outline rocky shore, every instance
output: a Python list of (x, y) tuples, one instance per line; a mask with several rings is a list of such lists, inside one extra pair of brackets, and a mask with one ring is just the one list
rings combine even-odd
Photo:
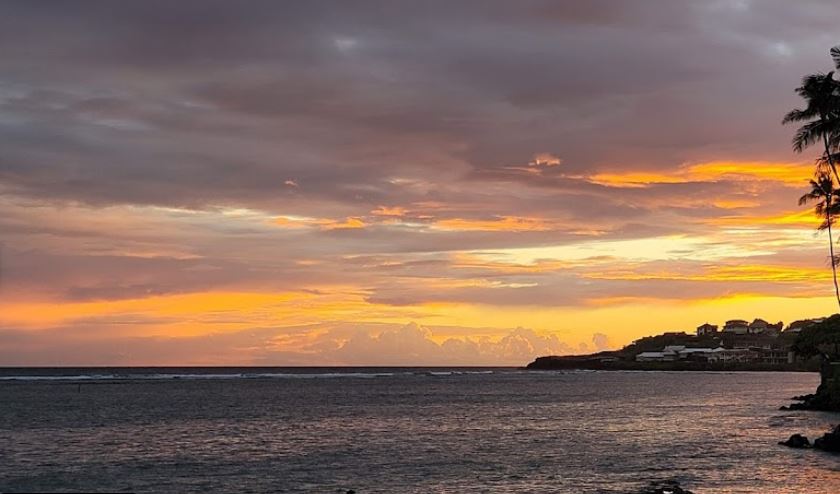
[(810, 394), (799, 396), (792, 398), (797, 402), (781, 408), (784, 410), (795, 410), (840, 411), (840, 362), (832, 362), (824, 358), (820, 370), (821, 382), (814, 394)]
[(812, 448), (833, 453), (840, 453), (840, 424), (832, 430), (824, 434), (820, 437), (814, 440), (813, 445), (807, 437), (800, 434), (793, 434), (788, 440), (778, 443), (792, 448), (803, 449)]

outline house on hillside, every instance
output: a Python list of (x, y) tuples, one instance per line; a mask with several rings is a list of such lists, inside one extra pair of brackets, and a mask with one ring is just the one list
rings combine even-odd
[(798, 320), (791, 323), (785, 331), (786, 332), (799, 333), (803, 329), (813, 324), (819, 323), (825, 320), (825, 318), (816, 318), (810, 319)]
[(759, 318), (758, 318), (748, 325), (748, 332), (751, 334), (777, 334), (781, 331), (783, 327), (783, 323), (781, 321), (775, 324), (771, 324), (764, 320)]
[(749, 349), (727, 349), (719, 348), (707, 356), (707, 360), (710, 362), (733, 363), (744, 363), (755, 362), (760, 359), (760, 354)]
[(750, 323), (744, 320), (730, 320), (725, 323), (723, 330), (724, 333), (739, 334), (739, 335), (748, 334), (750, 331)]
[(707, 323), (705, 323), (702, 325), (697, 327), (696, 331), (696, 335), (699, 336), (716, 335), (718, 332), (718, 326)]

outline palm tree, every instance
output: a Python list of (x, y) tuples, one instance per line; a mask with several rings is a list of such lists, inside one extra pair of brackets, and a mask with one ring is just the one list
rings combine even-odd
[(831, 152), (840, 142), (840, 83), (834, 80), (834, 71), (825, 74), (821, 73), (811, 74), (802, 78), (802, 85), (796, 88), (796, 93), (804, 99), (806, 104), (805, 108), (791, 110), (782, 121), (783, 125), (794, 122), (807, 122), (798, 129), (793, 137), (793, 150), (800, 153), (813, 144), (821, 141), (824, 148), (824, 155), (836, 179), (840, 182), (835, 161), (832, 156)]
[(810, 180), (811, 191), (804, 195), (799, 200), (800, 206), (813, 201), (817, 201), (814, 208), (815, 214), (823, 220), (817, 230), (827, 230), (829, 239), (830, 259), (836, 298), (840, 307), (840, 289), (838, 285), (837, 272), (838, 258), (834, 252), (832, 230), (833, 219), (840, 208), (840, 203), (839, 199), (840, 191), (834, 189), (834, 182), (830, 173), (824, 167), (820, 167), (814, 179)]
[(839, 71), (840, 69), (840, 45), (833, 47), (830, 50), (830, 54), (835, 64), (835, 69), (836, 67)]
[(840, 82), (833, 80), (833, 71), (826, 74), (818, 73), (805, 76), (802, 81), (801, 86), (796, 89), (796, 93), (806, 101), (806, 107), (802, 109), (795, 109), (786, 114), (782, 123), (807, 122), (796, 131), (792, 142), (795, 152), (801, 152), (806, 148), (821, 141), (824, 147), (824, 156), (839, 184), (840, 178), (832, 152), (840, 142)]

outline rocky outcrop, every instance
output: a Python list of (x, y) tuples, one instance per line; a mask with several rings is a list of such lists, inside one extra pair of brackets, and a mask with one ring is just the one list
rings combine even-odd
[(786, 441), (779, 442), (779, 444), (793, 448), (802, 449), (811, 447), (810, 442), (807, 437), (800, 434), (794, 434)]
[(794, 403), (786, 407), (782, 407), (782, 410), (808, 410), (831, 411), (840, 411), (840, 362), (832, 362), (824, 357), (820, 370), (821, 381), (815, 393), (794, 397), (799, 403)]
[(646, 489), (640, 492), (639, 494), (692, 494), (692, 492), (684, 489), (680, 486), (678, 482), (670, 481), (652, 484)]
[[(812, 448), (833, 453), (840, 453), (840, 425), (838, 425), (822, 436), (814, 440)], [(808, 438), (800, 434), (793, 434), (787, 441), (779, 442), (779, 444), (793, 448), (804, 449), (812, 447)]]
[(814, 448), (833, 453), (840, 453), (840, 424), (831, 431), (823, 435), (823, 436), (814, 440)]

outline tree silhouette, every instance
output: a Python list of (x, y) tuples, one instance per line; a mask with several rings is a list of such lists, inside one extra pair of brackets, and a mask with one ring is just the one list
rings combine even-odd
[(824, 168), (820, 168), (814, 179), (810, 180), (811, 190), (799, 199), (799, 204), (804, 205), (815, 200), (814, 213), (823, 220), (817, 230), (828, 230), (830, 260), (836, 299), (840, 308), (840, 287), (838, 287), (837, 271), (838, 259), (834, 252), (832, 228), (833, 219), (838, 212), (838, 206), (840, 206), (840, 195), (836, 189), (830, 172)]
[(833, 71), (825, 74), (821, 73), (806, 75), (795, 92), (807, 102), (805, 108), (792, 110), (785, 115), (782, 123), (806, 122), (796, 132), (792, 142), (795, 152), (801, 152), (812, 145), (819, 142), (824, 146), (823, 156), (834, 174), (834, 178), (840, 181), (834, 157), (832, 152), (840, 142), (840, 82), (833, 80)]
[[(837, 277), (838, 258), (834, 253), (832, 228), (835, 218), (840, 212), (840, 175), (837, 170), (840, 142), (840, 82), (834, 80), (834, 71), (826, 73), (818, 73), (807, 75), (802, 79), (801, 84), (795, 91), (805, 102), (805, 108), (791, 110), (784, 116), (782, 124), (803, 123), (796, 131), (792, 140), (793, 150), (800, 153), (814, 144), (820, 143), (823, 149), (821, 155), (817, 160), (817, 168), (814, 179), (810, 181), (811, 190), (800, 198), (799, 204), (803, 205), (815, 201), (814, 213), (823, 220), (817, 229), (828, 231), (832, 275), (838, 306), (840, 306), (840, 290)], [(840, 46), (835, 46), (829, 51), (836, 67), (840, 70)]]

